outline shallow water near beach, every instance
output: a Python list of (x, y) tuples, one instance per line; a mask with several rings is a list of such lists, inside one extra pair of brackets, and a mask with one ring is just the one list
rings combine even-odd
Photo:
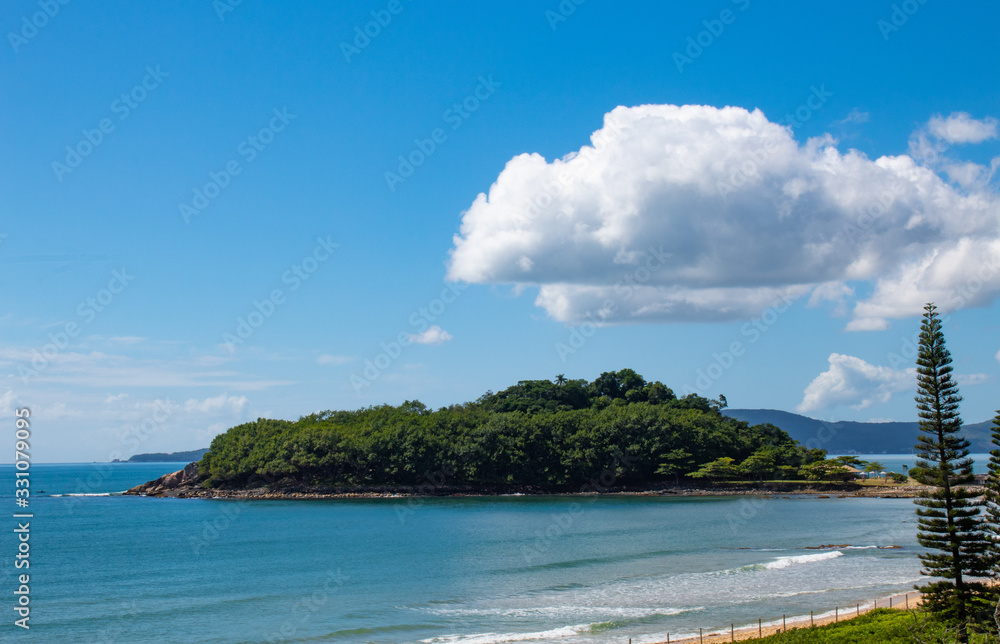
[[(22, 641), (97, 642), (193, 641), (227, 643), (270, 641), (491, 644), (495, 642), (655, 642), (704, 629), (719, 629), (840, 608), (842, 612), (879, 597), (910, 590), (920, 579), (912, 499), (796, 498), (526, 497), (245, 502), (94, 496), (122, 490), (178, 468), (178, 464), (125, 464), (121, 465), (36, 465), (32, 472), (32, 491), (46, 490), (46, 495), (32, 497), (31, 631), (17, 634)], [(16, 547), (9, 518), (0, 547), (11, 558)], [(11, 465), (0, 467), (1, 490), (13, 490)], [(3, 566), (2, 585), (12, 593), (15, 581), (13, 566)]]

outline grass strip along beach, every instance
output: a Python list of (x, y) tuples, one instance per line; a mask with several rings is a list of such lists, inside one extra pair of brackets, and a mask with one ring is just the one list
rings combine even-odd
[[(920, 609), (922, 595), (916, 592), (881, 599), (860, 607), (860, 611), (848, 608), (835, 614), (832, 610), (816, 616), (800, 616), (786, 618), (784, 627), (781, 620), (754, 625), (708, 631), (693, 635), (685, 633), (669, 640), (669, 644), (720, 644), (724, 642), (756, 642), (762, 644), (911, 644), (916, 641), (941, 642), (949, 631), (946, 625)], [(981, 633), (970, 633), (969, 644), (989, 644), (997, 641), (995, 636)], [(657, 644), (668, 644), (666, 640)]]
[(813, 615), (801, 615), (749, 625), (721, 629), (705, 630), (700, 634), (683, 633), (657, 644), (706, 644), (716, 644), (735, 641), (775, 644), (889, 644), (914, 642), (912, 628), (931, 637), (931, 641), (940, 641), (934, 635), (943, 630), (940, 624), (927, 618), (927, 614), (919, 610), (921, 602), (920, 593), (912, 592), (876, 600), (857, 607), (847, 607)]

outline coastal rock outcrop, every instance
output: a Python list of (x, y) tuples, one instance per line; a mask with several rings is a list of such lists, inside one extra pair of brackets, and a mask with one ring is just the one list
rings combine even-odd
[(133, 487), (123, 494), (128, 495), (165, 496), (173, 496), (183, 490), (193, 488), (200, 482), (198, 462), (192, 462), (180, 470), (165, 475), (155, 480)]

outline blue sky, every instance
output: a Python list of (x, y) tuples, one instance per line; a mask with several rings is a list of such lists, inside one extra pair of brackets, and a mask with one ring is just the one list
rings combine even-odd
[(418, 399), (434, 407), (476, 398), (522, 379), (578, 377), (629, 367), (682, 393), (725, 394), (732, 407), (777, 408), (834, 420), (915, 419), (909, 341), (919, 325), (919, 305), (931, 298), (943, 306), (967, 423), (986, 420), (999, 405), (1000, 198), (997, 189), (1000, 58), (995, 45), (1000, 9), (995, 3), (850, 2), (812, 6), (750, 0), (693, 3), (509, 2), (305, 2), (290, 6), (259, 2), (49, 4), (17, 0), (3, 9), (0, 251), (1, 414), (26, 405), (33, 410), (36, 461), (91, 461), (143, 452), (199, 448), (238, 421)]

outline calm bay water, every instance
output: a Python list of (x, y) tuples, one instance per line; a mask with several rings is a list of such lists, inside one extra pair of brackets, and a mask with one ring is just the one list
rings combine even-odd
[[(885, 471), (898, 472), (902, 473), (907, 468), (911, 468), (916, 466), (916, 456), (913, 454), (859, 454), (858, 457), (869, 462), (878, 462), (885, 466)], [(973, 467), (974, 473), (986, 473), (989, 459), (989, 454), (972, 454), (974, 461)], [(827, 458), (834, 458), (840, 454), (830, 454)]]
[[(71, 642), (404, 642), (485, 644), (504, 642), (653, 642), (706, 628), (719, 628), (846, 607), (909, 589), (920, 579), (912, 500), (902, 499), (578, 497), (529, 497), (245, 502), (157, 499), (114, 496), (33, 496), (31, 500), (31, 632), (11, 626), (16, 614), (8, 607), (0, 632), (6, 641)], [(179, 468), (182, 464), (36, 465), (32, 470), (32, 494), (114, 493)], [(8, 518), (0, 545), (0, 585), (10, 607), (15, 587), (13, 518)], [(0, 466), (0, 502), (14, 511), (12, 466)], [(851, 544), (831, 550), (808, 549), (825, 544)]]

